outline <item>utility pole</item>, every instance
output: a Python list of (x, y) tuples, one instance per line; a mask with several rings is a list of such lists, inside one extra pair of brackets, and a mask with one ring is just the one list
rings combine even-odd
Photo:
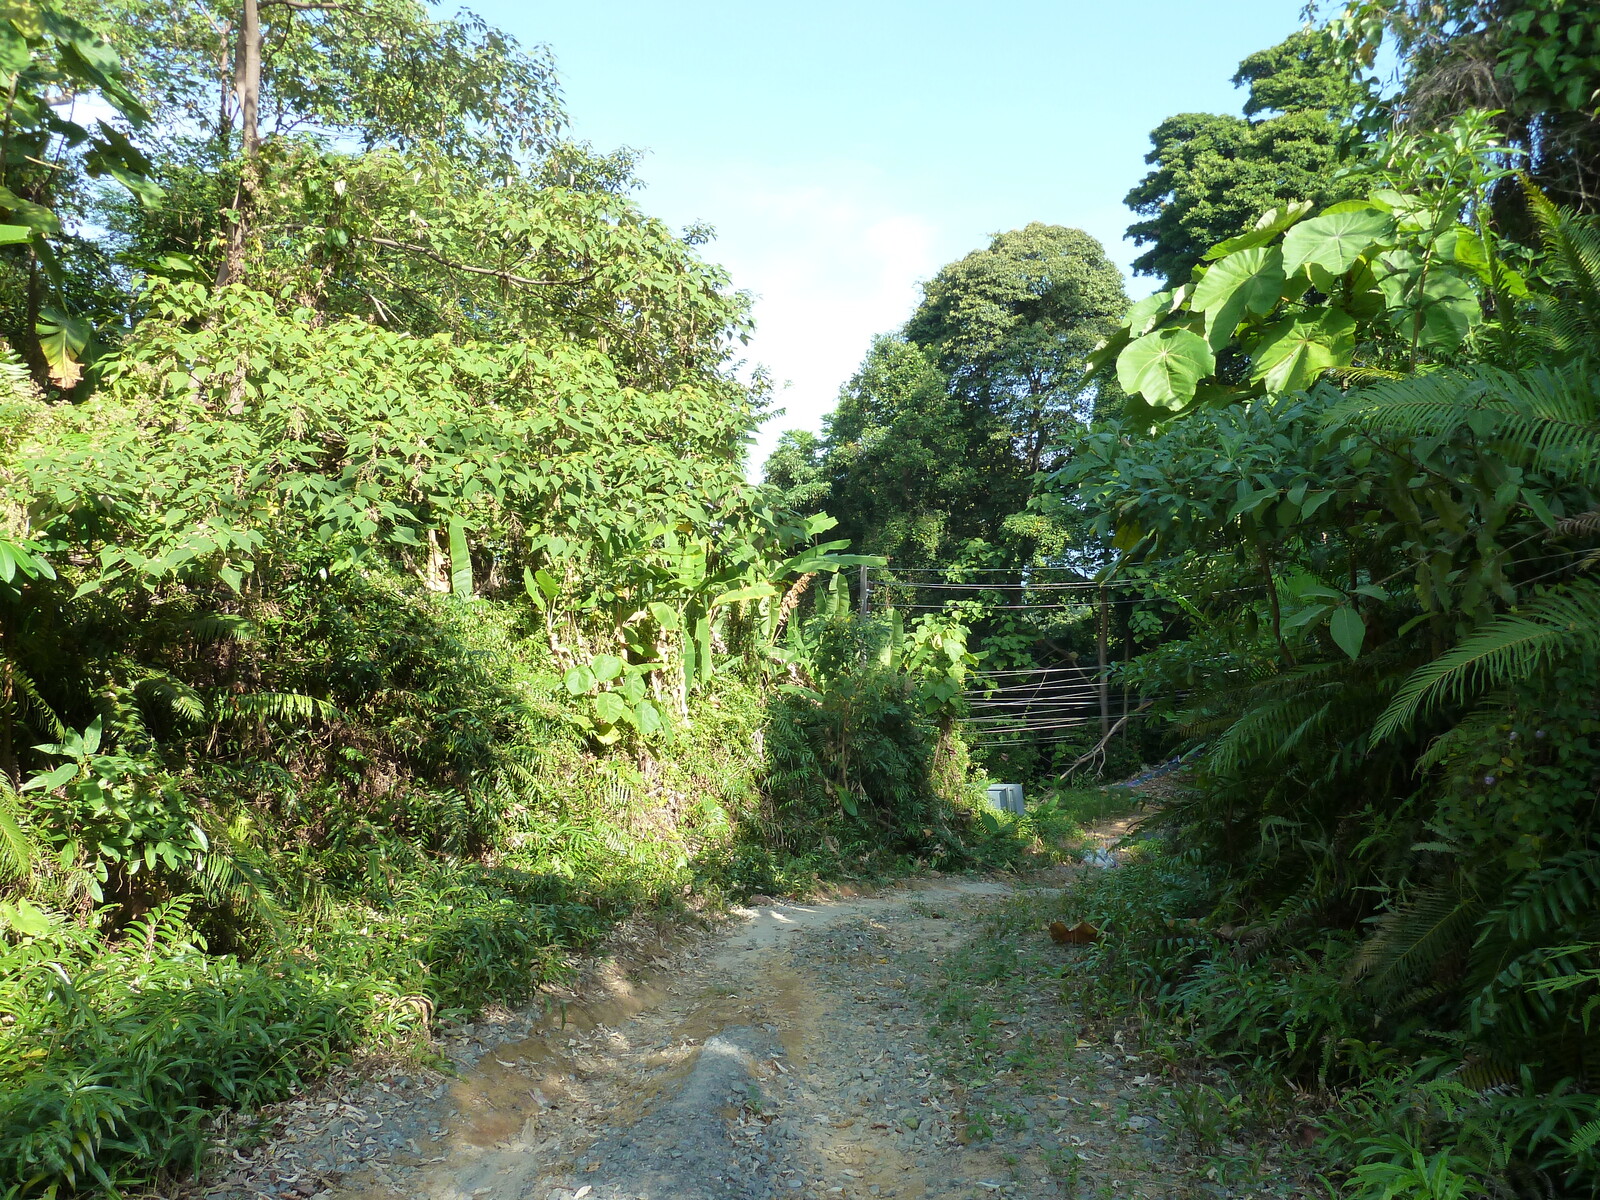
[(1099, 591), (1099, 614), (1097, 636), (1097, 650), (1099, 677), (1099, 699), (1101, 734), (1102, 739), (1108, 738), (1110, 730), (1110, 705), (1108, 675), (1108, 624), (1107, 591), (1106, 585), (1102, 581)]

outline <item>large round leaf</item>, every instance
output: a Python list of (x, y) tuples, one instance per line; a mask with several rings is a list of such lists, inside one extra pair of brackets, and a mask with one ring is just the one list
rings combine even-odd
[(1193, 399), (1198, 381), (1214, 373), (1216, 366), (1214, 354), (1204, 338), (1186, 329), (1169, 327), (1135, 340), (1120, 355), (1117, 362), (1118, 381), (1125, 391), (1142, 396), (1150, 405), (1176, 410), (1184, 407)]
[(1258, 246), (1233, 253), (1213, 264), (1196, 286), (1190, 308), (1205, 312), (1207, 340), (1213, 350), (1220, 350), (1231, 338), (1240, 321), (1247, 312), (1262, 315), (1269, 313), (1279, 303), (1286, 278), (1282, 253), (1278, 247)]
[(1299, 390), (1309, 386), (1324, 369), (1349, 364), (1354, 347), (1355, 319), (1340, 310), (1326, 309), (1315, 315), (1302, 315), (1277, 322), (1267, 329), (1253, 356), (1252, 378), (1264, 382), (1269, 392), (1278, 393)]
[(1130, 334), (1134, 337), (1142, 336), (1170, 312), (1172, 307), (1173, 293), (1171, 289), (1157, 292), (1134, 303), (1130, 309), (1125, 323)]
[(1266, 244), (1307, 215), (1314, 206), (1309, 201), (1293, 201), (1284, 206), (1270, 209), (1259, 217), (1250, 231), (1225, 240), (1211, 247), (1203, 256), (1207, 261), (1221, 258), (1240, 250)]
[(1373, 246), (1391, 240), (1395, 231), (1394, 217), (1373, 207), (1354, 210), (1329, 212), (1295, 226), (1285, 237), (1283, 247), (1284, 262), (1287, 270), (1292, 271), (1307, 263), (1318, 265), (1335, 275), (1342, 274), (1353, 266), (1359, 257)]
[(1433, 350), (1452, 351), (1462, 344), (1483, 315), (1477, 290), (1468, 279), (1443, 263), (1434, 261), (1425, 271), (1419, 256), (1397, 252), (1384, 254), (1379, 261), (1386, 270), (1377, 280), (1389, 309), (1389, 319), (1404, 337), (1416, 336), (1423, 347)]

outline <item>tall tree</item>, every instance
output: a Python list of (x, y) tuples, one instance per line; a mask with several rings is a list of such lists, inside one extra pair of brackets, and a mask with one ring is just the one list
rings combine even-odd
[[(0, 277), (0, 335), (24, 358), (37, 385), (71, 393), (82, 376), (81, 360), (93, 331), (81, 314), (86, 302), (78, 260), (90, 244), (72, 231), (73, 218), (82, 219), (94, 177), (111, 177), (149, 201), (158, 194), (145, 177), (150, 164), (126, 136), (148, 118), (127, 85), (115, 50), (89, 27), (51, 7), (26, 5), (0, 7)], [(99, 109), (110, 119), (79, 119), (81, 109)], [(91, 252), (92, 267), (102, 265)]]
[(1162, 277), (1170, 287), (1186, 281), (1191, 267), (1210, 246), (1244, 229), (1267, 209), (1292, 201), (1310, 201), (1320, 206), (1358, 194), (1363, 186), (1353, 178), (1337, 178), (1341, 138), (1355, 108), (1368, 94), (1337, 55), (1334, 39), (1322, 30), (1302, 30), (1279, 44), (1246, 58), (1233, 78), (1234, 85), (1248, 87), (1243, 116), (1187, 112), (1166, 119), (1150, 134), (1153, 146), (1145, 161), (1154, 167), (1128, 194), (1124, 203), (1144, 219), (1128, 227), (1128, 237), (1147, 248), (1133, 263), (1136, 273)]
[(1037, 222), (995, 236), (989, 246), (944, 267), (925, 287), (925, 298), (906, 326), (907, 340), (928, 350), (949, 379), (949, 388), (971, 408), (970, 421), (994, 421), (1009, 439), (1009, 453), (991, 465), (1002, 474), (1027, 476), (1051, 466), (1070, 438), (1069, 430), (1092, 419), (1103, 386), (1083, 368), (1088, 354), (1115, 326), (1128, 306), (1121, 275), (1097, 240), (1080, 230)]
[(547, 50), (528, 50), (469, 12), (438, 20), (417, 0), (372, 0), (355, 6), (335, 0), (239, 0), (194, 12), (146, 0), (98, 0), (89, 15), (105, 32), (117, 31), (128, 60), (129, 86), (151, 111), (176, 153), (163, 156), (185, 187), (174, 208), (193, 229), (192, 243), (219, 283), (238, 280), (245, 269), (251, 230), (273, 189), (268, 147), (342, 144), (438, 155), (486, 182), (515, 178), (550, 151), (564, 119)]
[[(1600, 211), (1600, 7), (1582, 0), (1354, 0), (1337, 24), (1353, 57), (1371, 62), (1385, 38), (1391, 38), (1401, 62), (1401, 89), (1385, 106), (1401, 125), (1436, 127), (1468, 109), (1489, 110), (1511, 145), (1522, 152), (1529, 174), (1545, 194), (1582, 212)], [(1507, 187), (1497, 196), (1497, 207), (1521, 208), (1521, 191)]]
[(863, 551), (888, 555), (899, 568), (967, 561), (1005, 567), (1027, 560), (1032, 545), (1007, 527), (1027, 506), (1035, 474), (1059, 465), (1099, 407), (1122, 399), (1085, 371), (1085, 360), (1098, 342), (1113, 330), (1128, 306), (1119, 273), (1096, 240), (1078, 229), (1034, 223), (993, 237), (990, 245), (944, 267), (925, 287), (924, 300), (900, 334), (877, 338), (858, 372), (845, 384), (821, 445), (796, 439), (782, 443), (768, 463), (769, 477), (794, 494), (810, 489), (818, 472), (828, 488), (821, 505), (840, 522), (839, 532)]
[(878, 337), (859, 370), (841, 390), (838, 406), (828, 419), (821, 473), (829, 485), (824, 507), (840, 521), (839, 534), (864, 551), (887, 555), (899, 567), (928, 565), (958, 557), (974, 543), (993, 543), (999, 538), (1005, 514), (1026, 497), (1015, 470), (1007, 469), (1008, 439), (997, 423), (963, 404), (927, 350), (899, 336)]

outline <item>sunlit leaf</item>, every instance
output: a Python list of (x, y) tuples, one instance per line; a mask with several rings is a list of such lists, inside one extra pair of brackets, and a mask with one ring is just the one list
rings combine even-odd
[(1279, 393), (1307, 388), (1326, 368), (1348, 364), (1354, 348), (1355, 319), (1338, 309), (1325, 309), (1318, 313), (1286, 318), (1267, 328), (1253, 355), (1252, 378), (1263, 383), (1270, 392)]
[(1176, 410), (1184, 407), (1193, 399), (1198, 382), (1216, 371), (1215, 356), (1204, 338), (1186, 329), (1166, 328), (1133, 341), (1119, 356), (1117, 364), (1118, 380), (1124, 390), (1142, 396), (1150, 405)]
[(1293, 271), (1306, 264), (1317, 265), (1335, 275), (1341, 275), (1352, 267), (1360, 257), (1375, 245), (1385, 243), (1394, 237), (1395, 219), (1389, 214), (1373, 207), (1362, 207), (1357, 209), (1326, 213), (1296, 225), (1285, 237), (1283, 247), (1284, 266), (1287, 271)]

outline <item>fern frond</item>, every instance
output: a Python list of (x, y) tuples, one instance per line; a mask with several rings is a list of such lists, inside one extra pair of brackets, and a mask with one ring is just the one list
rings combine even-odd
[(278, 692), (262, 692), (219, 698), (214, 705), (214, 715), (217, 720), (245, 719), (308, 722), (316, 720), (331, 720), (339, 717), (339, 710), (327, 701), (300, 693)]
[(1477, 900), (1459, 890), (1459, 880), (1453, 876), (1418, 893), (1410, 901), (1380, 917), (1373, 932), (1353, 956), (1347, 972), (1347, 981), (1374, 995), (1382, 1003), (1392, 1003), (1451, 954), (1466, 950), (1479, 908)]
[(1556, 531), (1565, 536), (1600, 536), (1600, 507), (1592, 510), (1565, 518), (1557, 522)]
[(1563, 349), (1575, 342), (1591, 340), (1600, 334), (1600, 229), (1592, 218), (1579, 217), (1571, 211), (1556, 206), (1530, 181), (1525, 184), (1525, 193), (1545, 251), (1545, 272), (1563, 293), (1552, 307), (1566, 316), (1566, 327), (1558, 331), (1557, 347)]
[(1524, 678), (1542, 666), (1586, 647), (1600, 647), (1600, 581), (1578, 580), (1531, 601), (1522, 612), (1497, 615), (1447, 653), (1412, 674), (1380, 716), (1373, 731), (1374, 741), (1390, 737), (1409, 726), (1421, 713), (1447, 701), (1461, 702), (1475, 689)]
[(175, 631), (186, 633), (201, 642), (215, 642), (228, 641), (243, 643), (251, 641), (255, 635), (255, 624), (242, 615), (207, 613), (186, 617), (171, 624)]
[(1595, 1150), (1600, 1144), (1600, 1118), (1581, 1126), (1569, 1140), (1568, 1147), (1571, 1153), (1575, 1155), (1585, 1155)]
[(198, 692), (172, 675), (163, 673), (149, 675), (133, 684), (134, 695), (142, 701), (160, 700), (174, 716), (195, 724), (206, 719), (207, 711), (205, 701)]
[(10, 781), (4, 773), (0, 771), (0, 879), (13, 878), (26, 875), (32, 868), (35, 846), (23, 826), (23, 812), (20, 796), (12, 789)]
[(31, 677), (8, 655), (0, 650), (0, 675), (8, 679), (11, 684), (14, 696), (20, 697), (23, 703), (15, 705), (17, 711), (29, 711), (42, 722), (51, 735), (59, 741), (66, 737), (67, 730), (65, 725), (42, 695)]
[(1591, 371), (1543, 366), (1515, 373), (1482, 364), (1469, 368), (1441, 371), (1383, 382), (1357, 392), (1328, 410), (1323, 419), (1328, 425), (1357, 424), (1374, 434), (1401, 437), (1438, 436), (1465, 429), (1492, 443), (1500, 454), (1527, 467), (1592, 485), (1600, 484), (1600, 397)]
[(1600, 851), (1578, 850), (1550, 860), (1518, 882), (1504, 903), (1484, 919), (1485, 933), (1479, 938), (1479, 945), (1491, 944), (1491, 931), (1502, 931), (1505, 937), (1521, 944), (1553, 936), (1566, 937), (1573, 931), (1572, 921), (1580, 917), (1597, 920), (1600, 897)]
[(208, 902), (212, 904), (228, 903), (251, 916), (274, 936), (283, 935), (287, 927), (277, 898), (256, 853), (232, 829), (218, 835), (208, 832), (213, 847), (203, 860), (200, 877)]
[(1405, 377), (1402, 372), (1367, 366), (1350, 366), (1331, 369), (1328, 375), (1343, 388), (1365, 386), (1382, 381), (1398, 379)]

